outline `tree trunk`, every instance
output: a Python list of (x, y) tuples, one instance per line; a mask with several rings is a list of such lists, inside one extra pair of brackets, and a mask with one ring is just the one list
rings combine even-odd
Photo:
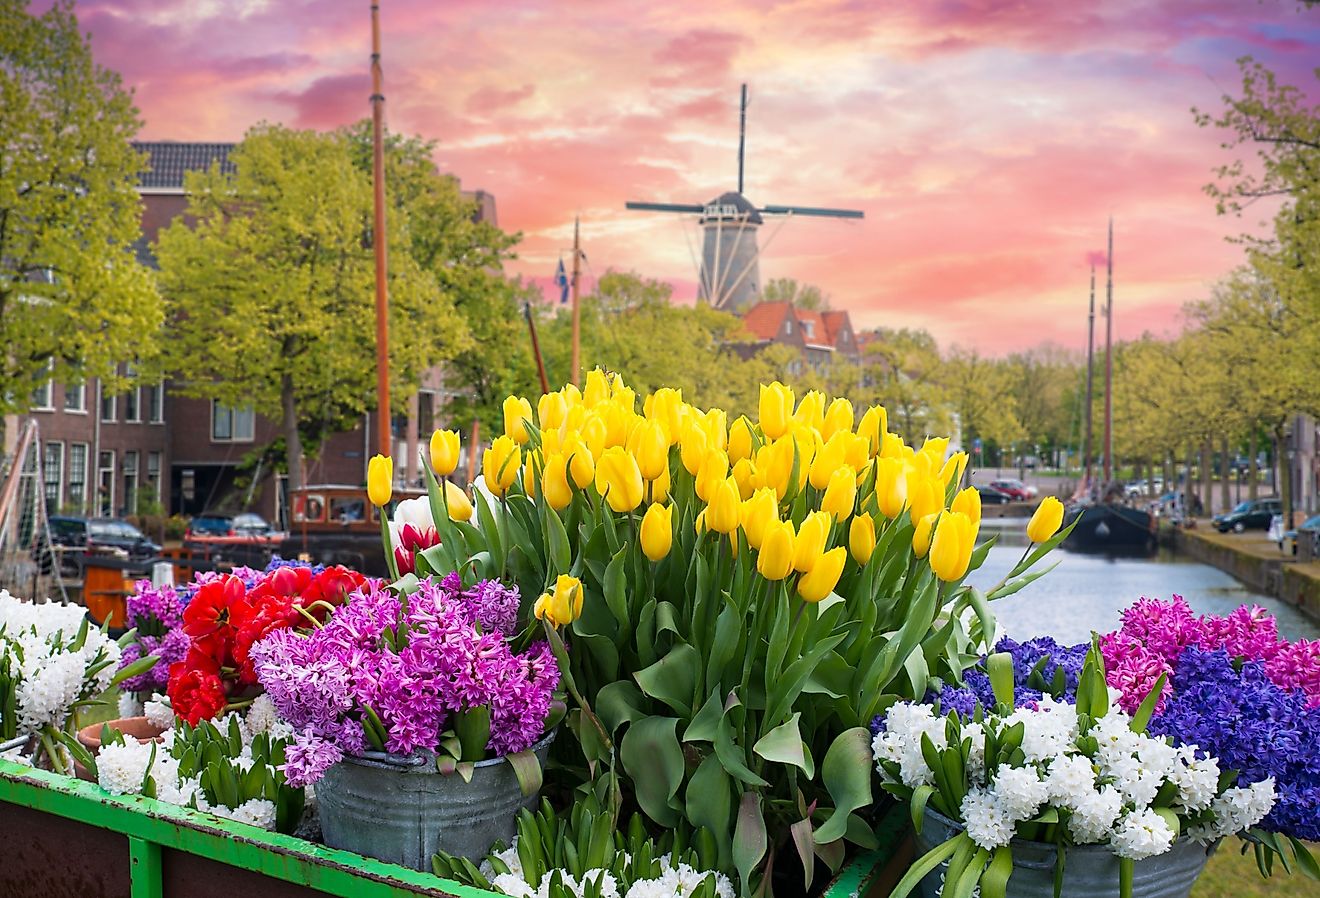
[(1291, 461), (1288, 457), (1285, 444), (1285, 436), (1282, 425), (1278, 425), (1275, 430), (1276, 485), (1284, 518), (1285, 529), (1291, 529), (1293, 525), (1292, 514), (1292, 480)]
[(1163, 466), (1163, 488), (1164, 492), (1172, 492), (1176, 493), (1175, 470), (1174, 457), (1172, 452), (1166, 452), (1164, 457)]
[(303, 452), (299, 434), (292, 376), (287, 373), (282, 376), (281, 387), (282, 424), (286, 445), (286, 457), (288, 480), (288, 486), (290, 493), (303, 487)]
[(1194, 487), (1195, 483), (1193, 477), (1195, 448), (1190, 442), (1185, 448), (1184, 475), (1182, 479), (1182, 489), (1184, 517), (1191, 517), (1195, 516), (1193, 512), (1196, 502), (1194, 498), (1196, 494)]
[(1258, 498), (1258, 481), (1259, 477), (1258, 454), (1259, 450), (1258, 443), (1258, 435), (1254, 426), (1250, 432), (1248, 469), (1249, 487), (1248, 497), (1253, 500)]
[(1213, 480), (1212, 457), (1212, 445), (1211, 440), (1207, 438), (1202, 443), (1201, 450), (1200, 471), (1202, 482), (1202, 494), (1205, 517), (1213, 517), (1214, 513), (1213, 506)]
[(1220, 471), (1221, 483), (1221, 505), (1226, 512), (1231, 506), (1231, 497), (1230, 488), (1231, 484), (1232, 462), (1229, 453), (1229, 444), (1227, 436), (1223, 436), (1220, 443), (1221, 453)]
[(1157, 499), (1159, 494), (1156, 487), (1156, 474), (1158, 465), (1155, 459), (1151, 459), (1148, 464), (1147, 491), (1148, 498), (1152, 500)]

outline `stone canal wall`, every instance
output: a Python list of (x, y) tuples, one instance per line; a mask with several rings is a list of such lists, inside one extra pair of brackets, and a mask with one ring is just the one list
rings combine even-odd
[(1320, 620), (1320, 562), (1298, 563), (1293, 556), (1282, 553), (1276, 544), (1255, 533), (1237, 534), (1221, 534), (1208, 527), (1191, 529), (1173, 529), (1170, 538), (1175, 551), (1195, 560), (1215, 567), (1233, 576), (1257, 592), (1285, 601), (1297, 607), (1313, 619)]

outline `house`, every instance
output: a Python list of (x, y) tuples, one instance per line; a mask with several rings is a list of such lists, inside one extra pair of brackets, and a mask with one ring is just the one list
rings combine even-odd
[(753, 354), (771, 344), (789, 345), (800, 350), (804, 363), (818, 369), (827, 367), (837, 360), (858, 363), (861, 353), (847, 310), (815, 310), (799, 308), (787, 301), (758, 302), (743, 314), (744, 325), (755, 341), (747, 354)]

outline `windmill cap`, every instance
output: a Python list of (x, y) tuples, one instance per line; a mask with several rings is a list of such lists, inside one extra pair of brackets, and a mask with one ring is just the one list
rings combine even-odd
[(702, 224), (708, 221), (736, 219), (751, 224), (761, 225), (763, 221), (759, 211), (742, 195), (734, 190), (724, 193), (705, 204), (701, 219)]

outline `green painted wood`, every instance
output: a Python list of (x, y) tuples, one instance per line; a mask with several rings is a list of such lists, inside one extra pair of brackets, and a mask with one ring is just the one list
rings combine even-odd
[(909, 827), (907, 807), (896, 803), (882, 818), (876, 829), (876, 834), (879, 844), (877, 849), (860, 855), (844, 867), (827, 888), (821, 898), (855, 898), (865, 895), (871, 884), (871, 880), (882, 870), (889, 861)]
[[(496, 894), (348, 852), (334, 849), (139, 796), (110, 796), (93, 784), (0, 759), (0, 803), (12, 803), (115, 832), (156, 846), (157, 857), (161, 847), (182, 851), (344, 898), (399, 898), (421, 895), (430, 898), (489, 898)], [(135, 865), (133, 898), (160, 893), (139, 892)]]
[(131, 871), (131, 898), (163, 898), (161, 848), (159, 844), (134, 837), (128, 837)]

